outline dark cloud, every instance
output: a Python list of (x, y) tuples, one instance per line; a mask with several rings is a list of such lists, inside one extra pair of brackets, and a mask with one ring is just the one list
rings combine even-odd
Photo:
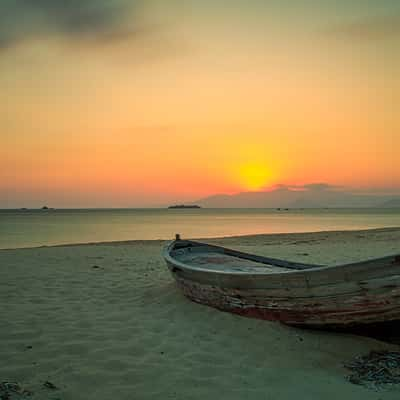
[(393, 15), (362, 19), (346, 23), (332, 27), (326, 31), (327, 34), (334, 37), (346, 39), (355, 39), (368, 41), (388, 39), (396, 37), (400, 37), (400, 14), (398, 13)]
[(144, 0), (21, 0), (0, 0), (0, 47), (5, 48), (26, 40), (55, 35), (62, 35), (72, 39), (76, 38), (92, 40), (120, 40), (144, 33), (146, 29), (141, 25), (139, 16)]

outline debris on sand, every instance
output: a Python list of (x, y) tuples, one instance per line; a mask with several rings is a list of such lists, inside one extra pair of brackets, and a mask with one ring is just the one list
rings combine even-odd
[(3, 400), (11, 400), (12, 398), (11, 396), (16, 394), (20, 396), (31, 396), (33, 393), (29, 390), (23, 388), (16, 382), (2, 381), (4, 382), (0, 382), (0, 399)]
[(56, 390), (59, 388), (51, 382), (49, 381), (47, 381), (43, 383), (43, 386), (49, 389)]
[(385, 385), (391, 385), (400, 384), (400, 351), (372, 351), (367, 355), (357, 357), (353, 360), (343, 365), (352, 372), (347, 378), (351, 383), (365, 386), (377, 390), (381, 388)]

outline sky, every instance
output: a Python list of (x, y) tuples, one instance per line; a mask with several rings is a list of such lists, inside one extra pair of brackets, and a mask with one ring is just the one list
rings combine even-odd
[(360, 192), (399, 194), (400, 190), (400, 79), (400, 2), (396, 0), (201, 0), (1, 0), (0, 5), (0, 208), (52, 206), (57, 207), (144, 207), (194, 200), (218, 193), (231, 194), (246, 191), (261, 191), (277, 185), (297, 186), (322, 183)]

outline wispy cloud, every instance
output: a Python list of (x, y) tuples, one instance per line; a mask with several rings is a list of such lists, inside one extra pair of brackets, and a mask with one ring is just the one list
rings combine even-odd
[(325, 191), (332, 190), (341, 189), (341, 187), (332, 185), (323, 182), (319, 182), (317, 183), (313, 183), (302, 185), (292, 185), (278, 184), (273, 186), (274, 191), (275, 190), (302, 191)]
[(321, 191), (328, 190), (336, 189), (340, 188), (338, 186), (334, 186), (327, 183), (311, 183), (309, 184), (303, 185), (302, 188), (308, 190)]
[(351, 21), (333, 26), (324, 31), (325, 33), (333, 37), (344, 39), (353, 39), (366, 41), (370, 41), (390, 39), (395, 37), (400, 38), (400, 15), (399, 13), (388, 16), (379, 16)]
[(141, 20), (140, 13), (144, 4), (144, 0), (10, 0), (0, 0), (0, 48), (8, 48), (26, 40), (60, 35), (71, 39), (90, 40), (107, 43), (111, 41), (119, 41), (134, 37), (148, 34), (151, 28)]

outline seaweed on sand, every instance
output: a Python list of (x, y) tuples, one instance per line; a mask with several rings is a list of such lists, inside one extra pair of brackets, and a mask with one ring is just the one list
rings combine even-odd
[(347, 378), (351, 383), (366, 386), (375, 389), (381, 388), (385, 385), (393, 385), (400, 384), (400, 351), (372, 351), (367, 355), (357, 357), (353, 360), (344, 364), (345, 367), (351, 371), (351, 373)]

